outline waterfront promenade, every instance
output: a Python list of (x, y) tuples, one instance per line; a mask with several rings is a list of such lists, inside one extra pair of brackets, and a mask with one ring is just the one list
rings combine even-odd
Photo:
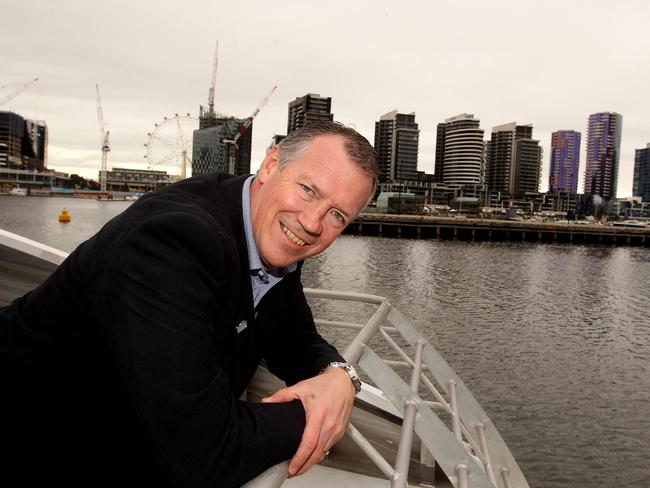
[(650, 227), (622, 227), (609, 224), (585, 224), (531, 221), (527, 220), (503, 220), (457, 217), (440, 217), (408, 215), (362, 213), (346, 228), (346, 233), (356, 235), (371, 236), (403, 237), (408, 238), (478, 241), (556, 242), (574, 244), (594, 244), (650, 246)]

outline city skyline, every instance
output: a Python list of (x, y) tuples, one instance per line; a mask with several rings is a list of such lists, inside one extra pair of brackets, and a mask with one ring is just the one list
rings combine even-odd
[[(650, 126), (643, 108), (649, 69), (642, 61), (650, 46), (650, 40), (642, 34), (650, 7), (642, 2), (558, 4), (564, 15), (556, 19), (554, 1), (538, 10), (533, 3), (496, 2), (488, 4), (439, 5), (417, 4), (403, 12), (388, 2), (330, 2), (327, 7), (305, 4), (296, 12), (289, 3), (232, 5), (228, 12), (208, 2), (194, 1), (181, 9), (175, 4), (139, 1), (90, 4), (66, 0), (49, 5), (13, 4), (2, 7), (6, 26), (0, 36), (13, 48), (3, 53), (3, 76), (0, 82), (0, 98), (36, 76), (40, 80), (1, 108), (17, 112), (26, 118), (46, 120), (49, 130), (49, 167), (97, 178), (101, 156), (95, 104), (95, 82), (101, 85), (104, 117), (112, 138), (108, 166), (146, 167), (144, 143), (155, 124), (177, 113), (198, 115), (198, 107), (207, 103), (215, 41), (220, 41), (215, 107), (219, 112), (238, 117), (248, 117), (271, 87), (278, 83), (278, 90), (255, 120), (251, 168), (255, 172), (273, 135), (285, 133), (288, 102), (309, 92), (331, 97), (336, 120), (354, 126), (372, 142), (375, 122), (381, 114), (396, 108), (401, 114), (415, 112), (420, 131), (418, 171), (434, 172), (436, 125), (457, 113), (473, 113), (485, 130), (512, 120), (533, 125), (543, 151), (541, 190), (547, 189), (552, 131), (574, 130), (585, 134), (588, 115), (609, 110), (624, 115), (617, 196), (631, 196), (635, 149), (645, 147), (650, 140)], [(561, 56), (568, 38), (578, 56)], [(585, 165), (583, 142), (580, 164), (580, 186)], [(593, 25), (606, 25), (608, 35), (605, 39)], [(307, 23), (295, 22), (300, 18), (311, 18)], [(547, 33), (552, 23), (555, 35)]]

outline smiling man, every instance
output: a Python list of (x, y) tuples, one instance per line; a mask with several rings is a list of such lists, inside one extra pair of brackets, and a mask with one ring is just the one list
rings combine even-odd
[[(1, 424), (5, 445), (13, 447), (4, 461), (3, 471), (19, 475), (26, 486), (41, 480), (65, 482), (67, 486), (143, 484), (161, 486), (238, 486), (274, 464), (290, 458), (290, 475), (304, 474), (344, 434), (359, 379), (337, 351), (318, 334), (299, 279), (302, 261), (325, 250), (366, 203), (375, 190), (377, 172), (374, 151), (367, 140), (353, 130), (335, 123), (317, 123), (292, 134), (267, 154), (256, 177), (199, 176), (144, 196), (77, 249), (42, 285), (0, 311), (0, 367), (3, 389)], [(258, 404), (238, 400), (262, 359), (288, 386)]]
[(291, 151), (292, 138), (269, 152), (251, 186), (251, 212), (255, 242), (263, 262), (267, 267), (281, 268), (315, 255), (326, 249), (342, 231), (349, 222), (366, 203), (374, 187), (372, 178), (366, 173), (366, 169), (354, 163), (350, 158), (345, 147), (345, 139), (339, 135), (322, 135), (310, 140), (297, 155), (283, 153)]

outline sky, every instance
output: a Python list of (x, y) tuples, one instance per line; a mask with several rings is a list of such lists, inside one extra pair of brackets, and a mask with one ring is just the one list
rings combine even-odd
[[(0, 0), (0, 100), (37, 76), (38, 81), (0, 108), (14, 111), (27, 118), (46, 120), (49, 132), (49, 168), (97, 179), (101, 158), (95, 84), (100, 86), (104, 120), (112, 141), (107, 166), (146, 168), (147, 134), (176, 114), (198, 117), (199, 105), (207, 105), (216, 41), (220, 44), (214, 107), (218, 112), (247, 118), (275, 84), (279, 87), (254, 121), (251, 171), (257, 170), (273, 135), (286, 133), (287, 103), (309, 92), (331, 97), (334, 119), (354, 127), (373, 143), (375, 120), (394, 109), (404, 113), (415, 112), (420, 131), (418, 170), (433, 173), (436, 125), (457, 114), (470, 113), (480, 120), (487, 141), (492, 127), (514, 121), (532, 126), (543, 150), (541, 190), (547, 190), (551, 132), (562, 129), (581, 131), (580, 190), (584, 171), (587, 117), (593, 112), (612, 111), (623, 115), (618, 197), (631, 196), (635, 150), (650, 144), (649, 118), (650, 40), (647, 31), (650, 2), (639, 0), (543, 1), (512, 0), (416, 1), (353, 0), (303, 1), (139, 0)], [(169, 123), (159, 130), (170, 145), (177, 141)], [(160, 167), (175, 173), (177, 168)]]

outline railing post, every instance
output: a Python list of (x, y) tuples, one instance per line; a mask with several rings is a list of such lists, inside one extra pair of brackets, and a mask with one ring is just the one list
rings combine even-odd
[[(400, 478), (391, 483), (393, 488), (407, 487), (408, 472), (415, 424), (415, 418), (419, 405), (415, 400), (409, 399), (405, 403), (404, 414), (399, 445), (396, 457), (396, 466), (395, 470)], [(410, 384), (411, 390), (417, 395), (419, 387), (421, 372), (423, 342), (420, 338), (416, 344), (415, 356)]]
[(485, 425), (481, 422), (477, 423), (476, 427), (478, 431), (479, 442), (481, 449), (483, 455), (486, 461), (486, 465), (485, 466), (488, 477), (495, 486), (499, 486), (497, 484), (495, 475), (489, 451), (485, 433)]
[(456, 468), (457, 480), (457, 486), (460, 488), (469, 488), (468, 475), (469, 469), (467, 465), (463, 464), (458, 464)]
[(361, 356), (364, 346), (375, 333), (382, 322), (391, 310), (391, 306), (388, 301), (384, 301), (379, 308), (345, 350), (343, 356), (349, 363), (356, 364)]
[(462, 433), (460, 423), (460, 419), (457, 402), (456, 389), (456, 383), (452, 378), (448, 383), (448, 391), (450, 399), (450, 405), (452, 412), (452, 429), (456, 438), (458, 442), (462, 445)]

